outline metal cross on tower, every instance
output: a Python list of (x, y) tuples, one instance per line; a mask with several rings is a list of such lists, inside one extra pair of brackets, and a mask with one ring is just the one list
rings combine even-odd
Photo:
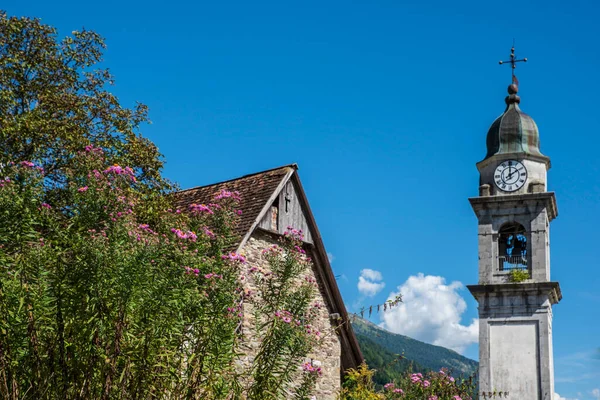
[(511, 69), (512, 75), (512, 83), (518, 86), (518, 80), (515, 75), (516, 63), (519, 62), (527, 62), (527, 58), (520, 59), (516, 59), (515, 55), (515, 51), (514, 42), (513, 40), (513, 46), (511, 49), (510, 60), (508, 61), (499, 61), (500, 66), (501, 65), (505, 63), (510, 63), (512, 67)]

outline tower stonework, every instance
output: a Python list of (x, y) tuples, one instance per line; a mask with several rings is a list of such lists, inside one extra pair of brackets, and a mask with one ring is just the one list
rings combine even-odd
[(519, 109), (518, 87), (513, 84), (509, 86), (505, 112), (493, 123), (488, 132), (486, 157), (476, 165), (480, 173), (479, 196), (469, 199), (478, 221), (479, 283), (468, 287), (478, 302), (479, 318), (479, 386), (480, 398), (497, 398), (517, 400), (552, 400), (554, 393), (554, 378), (552, 336), (552, 306), (560, 301), (562, 296), (558, 282), (552, 282), (550, 276), (549, 224), (558, 215), (555, 194), (547, 191), (547, 171), (550, 167), (550, 159), (540, 152), (538, 128), (532, 118)]

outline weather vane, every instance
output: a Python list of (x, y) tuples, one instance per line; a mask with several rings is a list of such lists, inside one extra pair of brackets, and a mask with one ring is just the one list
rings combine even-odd
[(518, 86), (518, 80), (515, 75), (516, 63), (519, 62), (527, 62), (527, 58), (520, 59), (516, 59), (515, 55), (515, 51), (514, 40), (513, 38), (513, 45), (511, 49), (510, 60), (508, 61), (499, 61), (500, 66), (501, 65), (505, 63), (510, 63), (512, 68), (511, 67), (512, 75), (512, 83)]

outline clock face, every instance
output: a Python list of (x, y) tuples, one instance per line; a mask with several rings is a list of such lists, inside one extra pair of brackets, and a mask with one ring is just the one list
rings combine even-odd
[(513, 192), (523, 187), (527, 179), (527, 171), (525, 167), (521, 162), (514, 160), (507, 160), (498, 165), (494, 173), (494, 180), (497, 187), (501, 190), (507, 192)]

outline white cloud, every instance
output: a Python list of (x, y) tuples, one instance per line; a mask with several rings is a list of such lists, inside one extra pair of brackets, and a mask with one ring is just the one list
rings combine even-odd
[(378, 271), (370, 269), (361, 270), (357, 286), (360, 294), (366, 296), (371, 297), (375, 295), (381, 291), (385, 287), (385, 283), (381, 282), (383, 278), (381, 273)]
[(384, 278), (382, 278), (382, 274), (378, 271), (370, 269), (362, 269), (360, 275), (363, 277), (371, 281), (380, 281)]
[(393, 300), (398, 294), (402, 295), (403, 302), (381, 315), (383, 326), (390, 331), (406, 335), (415, 339), (449, 348), (461, 353), (470, 345), (478, 341), (479, 327), (479, 319), (473, 319), (470, 325), (466, 326), (460, 323), (461, 317), (466, 309), (466, 303), (458, 291), (464, 287), (461, 282), (453, 282), (446, 286), (445, 278), (438, 276), (425, 276), (421, 272), (416, 276), (410, 276), (406, 282), (397, 288), (397, 292), (392, 292), (388, 298)]
[(592, 390), (592, 394), (595, 398), (600, 400), (600, 388), (596, 388)]
[(553, 400), (577, 400), (579, 399), (569, 398), (563, 397), (559, 395), (559, 394), (555, 392), (554, 395)]

